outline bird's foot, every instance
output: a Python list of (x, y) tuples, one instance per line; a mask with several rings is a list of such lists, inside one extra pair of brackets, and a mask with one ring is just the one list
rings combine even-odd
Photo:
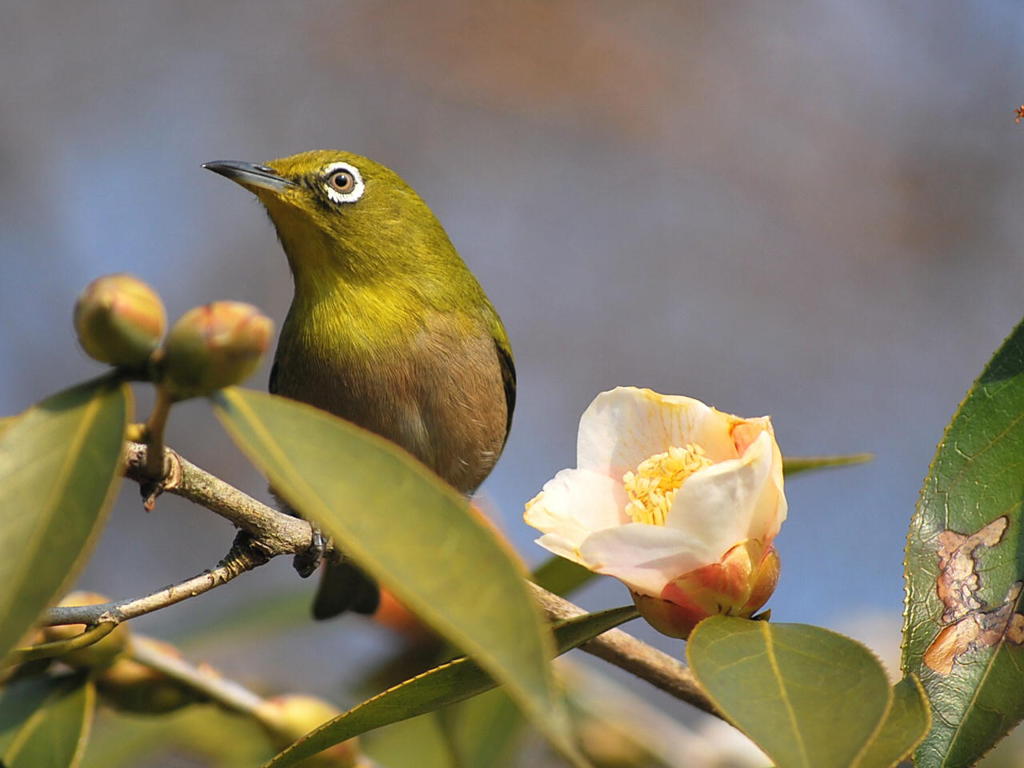
[(316, 525), (311, 524), (312, 534), (310, 546), (304, 551), (296, 554), (293, 559), (293, 568), (302, 578), (306, 578), (316, 571), (323, 559), (328, 548), (328, 541)]

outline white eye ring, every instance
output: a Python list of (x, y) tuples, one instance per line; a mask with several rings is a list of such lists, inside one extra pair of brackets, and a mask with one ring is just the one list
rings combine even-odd
[[(358, 168), (348, 163), (338, 161), (323, 168), (324, 188), (329, 198), (336, 203), (351, 203), (360, 199), (366, 189)], [(341, 192), (333, 187), (328, 180), (339, 171), (343, 171), (351, 175), (354, 183), (352, 189), (347, 192)]]

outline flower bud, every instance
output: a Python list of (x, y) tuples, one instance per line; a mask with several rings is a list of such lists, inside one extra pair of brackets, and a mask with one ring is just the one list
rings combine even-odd
[(242, 302), (220, 301), (189, 310), (175, 324), (168, 335), (162, 360), (163, 382), (177, 399), (209, 394), (214, 391), (240, 382), (250, 375), (259, 363), (268, 346), (272, 331), (272, 322), (253, 306)]
[[(257, 713), (257, 717), (266, 730), (276, 748), (282, 749), (323, 724), (340, 715), (341, 711), (329, 703), (313, 696), (298, 694), (290, 694), (267, 699)], [(298, 764), (302, 768), (355, 768), (358, 764), (358, 747), (355, 738), (340, 743)]]
[(111, 365), (137, 368), (144, 365), (161, 340), (166, 328), (166, 314), (159, 296), (145, 283), (130, 275), (116, 274), (98, 278), (89, 284), (80, 295), (74, 308), (74, 324), (79, 342), (86, 353), (94, 359)]
[(658, 598), (632, 592), (635, 603), (642, 616), (656, 629), (664, 634), (685, 639), (700, 621), (712, 615), (721, 614), (748, 618), (764, 605), (773, 592), (778, 579), (780, 563), (776, 551), (771, 547), (765, 548), (755, 541), (749, 540), (730, 549), (720, 562), (698, 568), (667, 583)]
[[(193, 689), (169, 677), (164, 673), (126, 657), (122, 657), (95, 679), (97, 690), (104, 703), (117, 710), (142, 714), (162, 714), (174, 711), (191, 704), (207, 701), (205, 697)], [(173, 645), (147, 638), (143, 642), (158, 647), (166, 655), (177, 657), (181, 654)]]
[[(121, 623), (102, 639), (88, 646), (67, 653), (59, 657), (60, 661), (77, 668), (109, 668), (127, 648), (130, 640), (130, 629), (127, 624)], [(47, 626), (41, 629), (41, 638), (44, 643), (72, 639), (86, 630), (85, 624)], [(110, 602), (110, 598), (101, 594), (83, 591), (75, 591), (64, 597), (58, 605), (67, 607), (76, 606), (95, 605)]]
[(607, 720), (596, 717), (588, 717), (576, 726), (579, 743), (585, 754), (594, 764), (603, 768), (635, 768), (652, 764), (651, 755), (639, 744), (635, 735), (630, 735), (625, 728), (612, 726)]

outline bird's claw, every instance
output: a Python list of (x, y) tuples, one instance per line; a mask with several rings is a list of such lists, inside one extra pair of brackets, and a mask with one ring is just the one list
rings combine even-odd
[(310, 546), (305, 550), (295, 555), (293, 559), (293, 567), (300, 577), (306, 578), (316, 571), (323, 559), (328, 548), (328, 543), (322, 532), (317, 526), (311, 525), (312, 533)]

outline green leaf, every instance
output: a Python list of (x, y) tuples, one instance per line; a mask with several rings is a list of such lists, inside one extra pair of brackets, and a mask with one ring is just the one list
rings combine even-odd
[(428, 624), (474, 658), (507, 687), (511, 695), (560, 750), (570, 756), (575, 753), (564, 705), (557, 693), (547, 661), (551, 654), (551, 636), (526, 585), (522, 567), (488, 526), (470, 512), (467, 501), (407, 453), (386, 440), (327, 413), (289, 399), (230, 387), (214, 396), (216, 412), (238, 446), (267, 475), (275, 489), (289, 504), (332, 536), (342, 549)]
[[(277, 755), (263, 768), (285, 768), (291, 766), (335, 744), (389, 724), (427, 713), (494, 688), (496, 684), (482, 668), (467, 658), (460, 658), (415, 677), (372, 698), (318, 728)], [(561, 623), (553, 629), (559, 655), (637, 616), (636, 608), (630, 606), (587, 615)]]
[(365, 745), (366, 754), (374, 760), (376, 765), (387, 766), (414, 766), (418, 768), (463, 768), (452, 752), (452, 746), (443, 729), (443, 725), (436, 712), (393, 724), (377, 733)]
[(89, 729), (95, 707), (95, 693), (93, 685), (81, 674), (61, 678), (39, 677), (25, 679), (9, 686), (0, 693), (0, 764), (5, 768), (76, 768), (80, 763), (88, 739)]
[(517, 764), (517, 749), (525, 732), (527, 723), (503, 689), (494, 689), (454, 706), (458, 714), (453, 723), (453, 744), (459, 756), (460, 768), (495, 768)]
[(23, 414), (0, 437), (0, 582), (0, 659), (7, 654), (31, 626), (39, 613), (68, 587), (91, 550), (120, 483), (122, 437), (127, 421), (130, 395), (127, 386), (104, 377), (54, 395)]
[(822, 628), (796, 624), (778, 624), (716, 615), (700, 623), (687, 642), (687, 657), (692, 670), (716, 707), (738, 728), (748, 735), (776, 764), (788, 768), (820, 768), (824, 766), (866, 766), (860, 761), (868, 743), (879, 732), (893, 695), (881, 664), (867, 648), (848, 638)]
[(837, 455), (810, 457), (783, 457), (783, 474), (788, 477), (795, 474), (822, 469), (843, 467), (870, 462), (874, 459), (874, 453), (856, 453), (858, 454)]
[(905, 673), (919, 676), (934, 714), (931, 730), (914, 755), (919, 767), (972, 764), (1024, 717), (1024, 619), (1019, 612), (1024, 575), (1024, 529), (1020, 523), (1024, 488), (1024, 323), (1020, 324), (997, 351), (956, 412), (936, 452), (910, 526), (905, 561), (906, 602), (902, 666)]
[(902, 680), (894, 686), (892, 705), (879, 733), (874, 737), (857, 768), (888, 768), (896, 764), (910, 753), (925, 736), (930, 726), (930, 713), (923, 688), (916, 678), (910, 677)]
[(592, 579), (596, 574), (583, 566), (559, 556), (552, 556), (535, 569), (530, 576), (531, 581), (550, 592), (563, 597), (578, 589)]
[(0, 756), (7, 752), (12, 742), (28, 718), (43, 705), (47, 698), (53, 693), (58, 682), (51, 678), (43, 676), (37, 676), (17, 680), (0, 689)]
[(182, 755), (188, 755), (187, 764), (212, 768), (253, 768), (274, 753), (266, 733), (253, 718), (228, 712), (212, 704), (197, 704), (178, 711), (157, 716), (123, 714), (108, 708), (101, 709), (95, 723), (82, 764), (83, 768), (134, 768), (157, 765), (181, 765)]

